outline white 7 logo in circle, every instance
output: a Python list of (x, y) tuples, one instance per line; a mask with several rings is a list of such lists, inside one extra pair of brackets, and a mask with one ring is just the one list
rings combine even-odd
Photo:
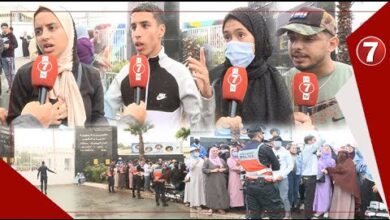
[(236, 84), (237, 80), (239, 76), (240, 75), (234, 74), (232, 74), (232, 78), (233, 78), (232, 84)]
[(136, 67), (137, 68), (136, 72), (140, 73), (142, 66), (142, 64), (137, 64)]
[(43, 64), (43, 71), (46, 71), (49, 64), (49, 63), (46, 62), (41, 64)]
[(304, 83), (303, 86), (305, 87), (304, 91), (305, 93), (309, 92), (309, 91), (311, 84), (309, 83)]
[(373, 62), (374, 58), (375, 51), (378, 45), (378, 42), (363, 42), (363, 47), (371, 47), (371, 48), (368, 54), (367, 55), (366, 62)]

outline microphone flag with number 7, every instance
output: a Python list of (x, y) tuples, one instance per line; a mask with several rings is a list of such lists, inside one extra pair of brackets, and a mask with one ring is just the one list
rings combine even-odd
[(58, 66), (56, 57), (51, 55), (48, 56), (44, 55), (39, 55), (34, 62), (33, 65), (31, 73), (32, 86), (34, 87), (38, 87), (39, 91), (38, 98), (40, 104), (44, 104), (46, 100), (47, 92), (52, 89), (55, 83), (58, 73)]
[(224, 77), (222, 88), (222, 93), (223, 99), (231, 101), (231, 106), (230, 117), (234, 117), (236, 113), (237, 102), (242, 103), (244, 99), (247, 90), (248, 82), (247, 72), (245, 68), (239, 67), (230, 67), (227, 71)]
[(319, 89), (318, 82), (316, 75), (314, 73), (300, 72), (295, 75), (294, 78), (292, 86), (293, 91), (294, 103), (299, 106), (300, 111), (306, 114), (307, 112), (307, 107), (315, 106), (317, 103), (319, 93)]
[(136, 90), (135, 95), (135, 101), (138, 105), (140, 103), (141, 91), (141, 89), (145, 89), (149, 80), (150, 70), (147, 56), (141, 55), (133, 55), (130, 60), (129, 77), (129, 81), (130, 87), (135, 89)]

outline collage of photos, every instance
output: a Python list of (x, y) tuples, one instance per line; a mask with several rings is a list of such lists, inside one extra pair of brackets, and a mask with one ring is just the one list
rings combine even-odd
[[(0, 2), (1, 37), (0, 42), (1, 61), (0, 66), (0, 158), (73, 218), (235, 218), (322, 219), (389, 218), (381, 187), (375, 179), (377, 171), (376, 163), (357, 142), (335, 97), (347, 82), (355, 79), (345, 39), (385, 4), (362, 2), (116, 2), (109, 6), (100, 2), (84, 12), (79, 10), (84, 3), (37, 2), (25, 4)], [(206, 8), (219, 8), (212, 12), (205, 10), (204, 4), (211, 4)], [(368, 8), (371, 13), (358, 13)]]

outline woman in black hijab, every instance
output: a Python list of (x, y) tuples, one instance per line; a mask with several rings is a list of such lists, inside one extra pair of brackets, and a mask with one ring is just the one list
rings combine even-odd
[[(244, 100), (237, 108), (237, 113), (242, 119), (243, 125), (248, 126), (253, 124), (278, 125), (291, 125), (293, 121), (289, 93), (281, 75), (277, 69), (267, 63), (267, 59), (271, 56), (272, 52), (268, 30), (261, 14), (256, 10), (249, 8), (237, 8), (226, 15), (223, 25), (223, 31), (224, 37), (227, 43), (227, 48), (225, 54), (226, 58), (225, 62), (211, 71), (209, 76), (205, 62), (204, 52), (202, 48), (200, 62), (192, 58), (188, 58), (189, 67), (192, 71), (203, 98), (215, 98), (215, 115), (216, 119), (229, 115), (229, 102), (222, 99), (222, 86), (223, 78), (228, 68), (232, 66), (238, 66), (246, 68), (248, 75), (248, 88)], [(212, 87), (208, 86), (211, 79)]]

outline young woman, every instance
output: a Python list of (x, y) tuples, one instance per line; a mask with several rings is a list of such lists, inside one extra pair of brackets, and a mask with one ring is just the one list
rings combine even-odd
[[(56, 103), (62, 100), (64, 104), (58, 107), (66, 109), (60, 117), (63, 121), (57, 122), (70, 127), (99, 125), (108, 123), (104, 116), (104, 110), (103, 91), (99, 73), (91, 67), (80, 63), (77, 54), (77, 37), (73, 20), (69, 12), (59, 9), (54, 10), (40, 6), (34, 15), (34, 27), (38, 52), (43, 55), (53, 55), (57, 58), (58, 66), (58, 75), (55, 83), (53, 89), (48, 92), (48, 97), (46, 102)], [(19, 68), (15, 78), (11, 93), (7, 121), (9, 125), (14, 119), (20, 115), (23, 108), (27, 103), (38, 99), (38, 88), (33, 87), (31, 81), (31, 72), (33, 63), (31, 62)]]
[(313, 210), (315, 213), (315, 217), (320, 217), (325, 213), (329, 211), (332, 198), (332, 187), (331, 180), (328, 174), (325, 174), (327, 168), (332, 168), (336, 166), (336, 162), (332, 157), (332, 153), (331, 146), (325, 143), (321, 149), (321, 155), (318, 161), (318, 178), (324, 175), (324, 182), (317, 181), (314, 201), (313, 206)]
[(210, 148), (210, 155), (209, 159), (204, 162), (203, 167), (203, 173), (206, 174), (205, 188), (206, 202), (206, 206), (210, 209), (209, 212), (210, 216), (213, 212), (213, 210), (217, 210), (221, 214), (225, 214), (225, 210), (228, 209), (230, 204), (229, 199), (229, 195), (227, 187), (227, 180), (226, 176), (228, 173), (228, 167), (225, 161), (218, 156), (219, 150), (215, 147)]
[(242, 104), (238, 104), (237, 113), (245, 127), (254, 124), (259, 124), (290, 125), (292, 122), (292, 109), (290, 105), (290, 101), (289, 92), (281, 75), (276, 68), (267, 63), (268, 58), (272, 55), (272, 47), (270, 42), (269, 33), (262, 15), (256, 10), (249, 8), (237, 8), (227, 14), (224, 19), (222, 28), (224, 37), (227, 44), (225, 53), (226, 61), (217, 67), (209, 73), (206, 66), (205, 58), (203, 49), (201, 49), (200, 62), (192, 58), (188, 58), (188, 66), (192, 71), (201, 94), (205, 98), (215, 98), (215, 120), (223, 120), (222, 124), (230, 124), (235, 122), (228, 122), (233, 119), (220, 118), (229, 115), (229, 101), (222, 99), (222, 86), (224, 76), (228, 68), (232, 66), (245, 68), (248, 76), (248, 85), (245, 97)]

